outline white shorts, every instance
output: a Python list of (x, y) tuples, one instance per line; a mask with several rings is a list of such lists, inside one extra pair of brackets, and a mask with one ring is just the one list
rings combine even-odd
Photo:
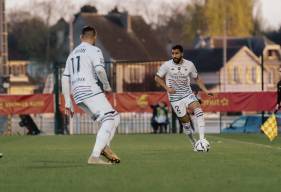
[(187, 109), (188, 105), (192, 103), (193, 102), (198, 101), (198, 100), (194, 94), (191, 94), (186, 97), (178, 101), (171, 102), (171, 105), (173, 109), (177, 116), (178, 117), (182, 117), (186, 115), (187, 111)]
[(99, 94), (94, 96), (86, 99), (77, 105), (81, 108), (89, 115), (95, 120), (97, 119), (99, 115), (114, 111), (115, 111), (109, 102), (103, 92)]

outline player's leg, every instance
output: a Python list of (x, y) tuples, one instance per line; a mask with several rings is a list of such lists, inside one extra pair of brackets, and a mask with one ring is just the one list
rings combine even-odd
[(114, 118), (114, 128), (112, 129), (110, 138), (107, 144), (109, 147), (110, 145), (110, 144), (113, 138), (118, 127), (120, 123), (120, 116), (118, 112), (116, 111), (112, 114)]
[(193, 150), (196, 140), (194, 137), (194, 132), (191, 125), (189, 114), (187, 113), (186, 106), (183, 100), (179, 100), (181, 101), (171, 102), (171, 106), (172, 105), (174, 111), (179, 119), (183, 127), (183, 131), (185, 135), (187, 135), (192, 145)]
[(110, 143), (113, 138), (115, 134), (116, 130), (120, 123), (120, 118), (119, 114), (115, 111), (116, 112), (112, 114), (112, 115), (114, 119), (114, 127), (111, 131), (111, 134), (108, 142), (104, 149), (102, 150), (101, 155), (105, 156), (106, 158), (112, 162), (116, 163), (120, 163), (120, 158), (114, 153), (110, 147)]
[[(107, 143), (110, 136), (110, 126), (113, 126), (109, 124), (112, 123), (112, 125), (114, 121), (112, 119), (111, 123), (110, 121), (104, 122), (102, 123), (100, 128), (97, 134), (95, 144), (93, 148), (92, 152), (88, 160), (88, 164), (112, 164), (107, 162), (106, 162), (101, 159), (100, 160), (101, 151), (103, 150)], [(98, 114), (97, 111), (93, 112), (88, 105), (83, 102), (84, 103), (79, 103), (78, 106), (89, 115), (90, 115), (92, 119), (96, 120), (97, 116), (99, 116), (99, 112)]]
[(118, 112), (115, 111), (107, 99), (104, 94), (100, 94), (95, 98), (95, 102), (98, 103), (93, 107), (100, 111), (102, 115), (97, 118), (97, 121), (100, 121), (106, 119), (113, 119), (114, 123), (115, 124), (111, 125), (110, 134), (106, 145), (103, 149), (101, 153), (101, 155), (105, 156), (106, 158), (112, 162), (116, 163), (120, 163), (120, 158), (111, 150), (110, 145), (111, 142), (115, 134), (116, 130), (119, 125), (120, 121), (120, 117), (118, 113)]
[(200, 103), (197, 101), (193, 101), (195, 102), (190, 103), (188, 107), (194, 114), (195, 119), (198, 127), (199, 137), (199, 139), (203, 139), (205, 138), (204, 133), (205, 135), (205, 125), (204, 114), (201, 107)]
[[(104, 94), (100, 94), (88, 99), (87, 99), (78, 105), (91, 116), (93, 120), (99, 121), (101, 124), (101, 126), (97, 134), (95, 144), (90, 157), (88, 163), (92, 164), (93, 162), (93, 165), (98, 158), (99, 162), (101, 159), (99, 158), (102, 152), (105, 148), (112, 137), (111, 134), (116, 131), (112, 131), (115, 129), (115, 120), (113, 115), (115, 112), (110, 104), (107, 100)], [(99, 164), (101, 163), (96, 163)]]
[(188, 137), (193, 149), (194, 149), (194, 148), (196, 141), (195, 137), (194, 136), (194, 130), (192, 129), (191, 120), (188, 113), (187, 112), (186, 116), (179, 118), (181, 123), (183, 127), (183, 131), (186, 136), (187, 134), (187, 138)]
[(120, 122), (120, 118), (118, 113), (115, 110), (113, 113), (109, 113), (105, 115), (107, 119), (113, 119), (113, 125), (110, 126), (112, 126), (109, 138), (106, 145), (103, 149), (101, 153), (101, 155), (102, 155), (107, 158), (107, 159), (113, 163), (120, 163), (120, 158), (114, 153), (110, 147), (110, 143), (114, 136), (117, 128)]

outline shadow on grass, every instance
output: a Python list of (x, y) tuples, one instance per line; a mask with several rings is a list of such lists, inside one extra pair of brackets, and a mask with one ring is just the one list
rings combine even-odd
[(25, 167), (27, 168), (36, 169), (42, 169), (47, 168), (45, 169), (54, 168), (73, 168), (84, 167), (88, 166), (86, 162), (81, 163), (68, 161), (58, 161), (52, 160), (54, 161), (48, 160), (44, 160), (40, 161), (35, 161), (31, 162), (35, 165)]

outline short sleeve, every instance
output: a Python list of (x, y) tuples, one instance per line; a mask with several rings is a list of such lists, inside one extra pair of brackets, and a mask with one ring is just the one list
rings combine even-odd
[(197, 78), (198, 77), (198, 73), (196, 67), (195, 69), (195, 65), (191, 62), (191, 77), (193, 78)]
[(168, 70), (167, 65), (166, 63), (165, 63), (161, 65), (157, 73), (155, 74), (160, 77), (161, 77), (161, 78), (165, 76)]
[(90, 56), (93, 63), (94, 68), (99, 67), (97, 66), (104, 67), (104, 58), (102, 52), (99, 48), (93, 48), (91, 51)]
[(65, 67), (63, 74), (63, 76), (68, 76), (69, 77), (70, 76), (69, 65), (69, 59), (67, 59)]

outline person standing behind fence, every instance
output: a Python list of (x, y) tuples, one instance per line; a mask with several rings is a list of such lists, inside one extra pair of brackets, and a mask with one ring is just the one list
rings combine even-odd
[(156, 120), (157, 115), (157, 111), (158, 105), (157, 103), (155, 104), (153, 104), (149, 106), (153, 109), (152, 110), (151, 125), (153, 129), (153, 133), (156, 134), (158, 130), (158, 124)]
[(194, 79), (199, 87), (208, 95), (213, 95), (207, 89), (199, 76), (195, 67), (193, 63), (183, 58), (183, 47), (180, 45), (173, 46), (171, 51), (172, 59), (168, 61), (161, 65), (155, 77), (155, 81), (167, 91), (171, 105), (173, 109), (180, 121), (183, 126), (184, 132), (190, 139), (192, 146), (193, 150), (196, 151), (195, 146), (196, 141), (193, 135), (193, 130), (191, 125), (189, 116), (188, 111), (194, 113), (199, 132), (199, 143), (208, 143), (205, 137), (205, 122), (201, 106), (196, 97), (193, 93), (190, 84), (190, 78)]
[(160, 130), (160, 133), (167, 133), (167, 126), (169, 122), (168, 115), (168, 109), (166, 104), (164, 103), (166, 102), (160, 101), (156, 109), (156, 112), (157, 114), (155, 119)]
[[(94, 27), (90, 26), (86, 26), (82, 30), (80, 38), (82, 43), (76, 47), (70, 54), (67, 59), (65, 68), (62, 79), (62, 90), (65, 100), (65, 113), (72, 116), (74, 112), (70, 94), (72, 94), (76, 104), (89, 115), (90, 115), (93, 120), (102, 123), (96, 137), (96, 141), (91, 154), (88, 160), (88, 164), (99, 164), (108, 165), (114, 163), (119, 163), (120, 161), (119, 157), (111, 150), (109, 146), (112, 139), (119, 124), (120, 120), (119, 114), (113, 108), (105, 96), (102, 90), (97, 83), (98, 79), (100, 80), (103, 86), (103, 90), (106, 92), (111, 92), (111, 87), (108, 81), (104, 66), (104, 60), (103, 55), (100, 49), (94, 45), (96, 41), (96, 31)], [(103, 155), (111, 162), (106, 162), (99, 157)]]

